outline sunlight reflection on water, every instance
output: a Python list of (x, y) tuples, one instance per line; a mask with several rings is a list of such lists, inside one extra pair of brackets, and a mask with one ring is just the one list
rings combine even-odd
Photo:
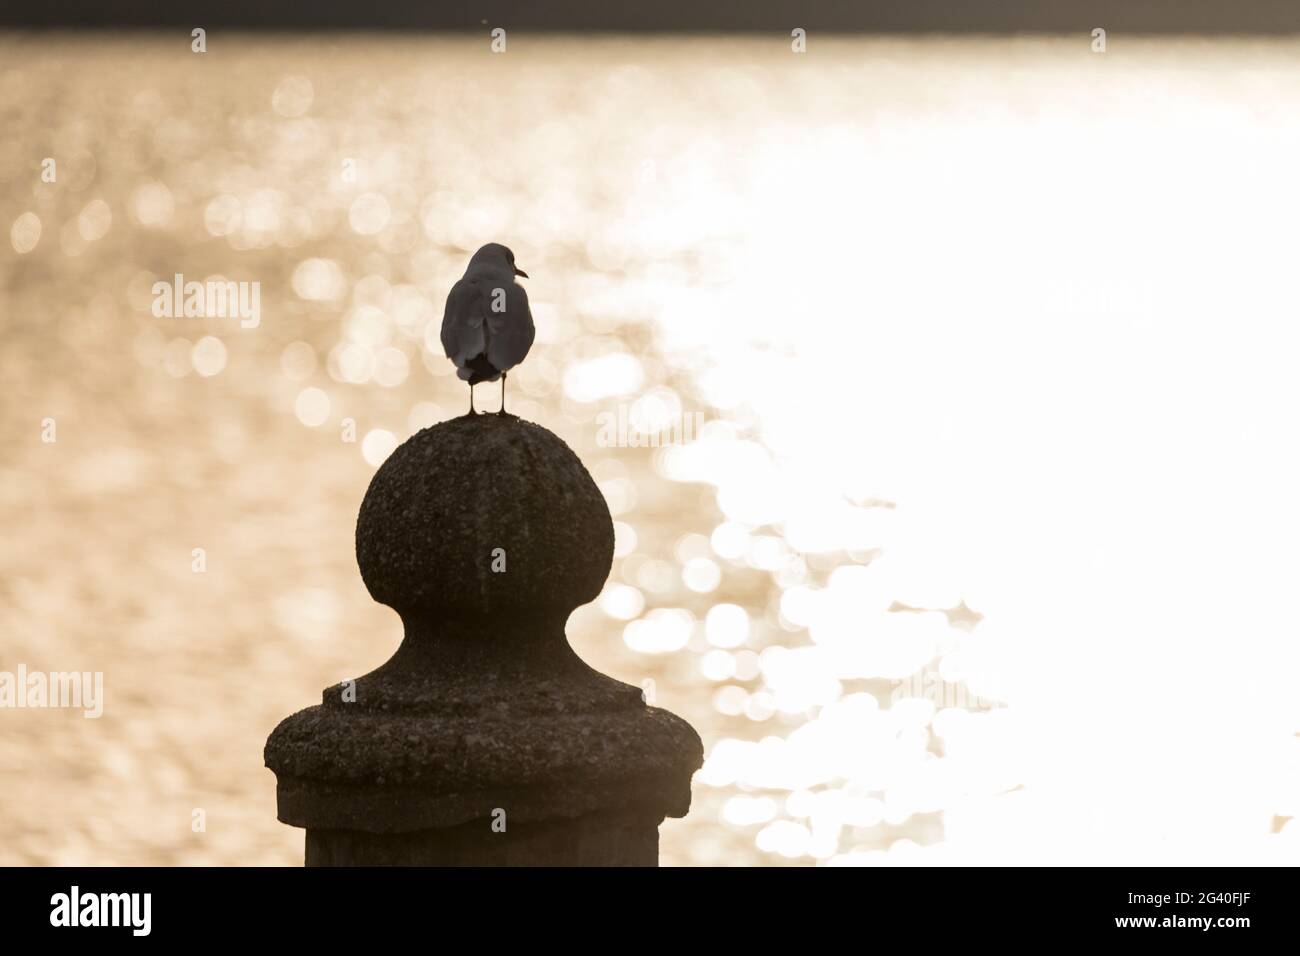
[[(3, 554), (6, 656), (34, 667), (103, 670), (110, 701), (101, 721), (12, 711), (0, 747), (9, 795), (0, 833), (0, 863), (298, 863), (302, 835), (274, 822), (273, 778), (260, 764), (264, 733), (326, 685), (381, 663), (401, 636), (398, 621), (364, 594), (351, 553), (354, 515), (371, 472), (413, 430), (461, 413), (468, 398), (437, 344), (442, 301), (473, 247), (505, 240), (529, 274), (538, 345), (511, 379), (510, 410), (557, 431), (589, 465), (617, 521), (617, 558), (604, 594), (570, 620), (570, 639), (592, 665), (647, 690), (701, 730), (708, 754), (690, 817), (662, 828), (665, 864), (979, 862), (1086, 848), (1098, 831), (1134, 842), (1158, 833), (1171, 791), (1133, 765), (1080, 756), (1098, 704), (1094, 670), (1073, 667), (1085, 646), (1055, 621), (1061, 606), (1029, 546), (1037, 500), (1016, 472), (1026, 433), (1050, 449), (1078, 408), (1025, 409), (1025, 391), (1067, 371), (1023, 368), (1015, 353), (1044, 314), (1142, 326), (1158, 270), (1177, 265), (1180, 247), (1143, 248), (1144, 269), (1121, 269), (1130, 243), (1088, 205), (1141, 194), (1109, 159), (1116, 128), (1141, 138), (1142, 105), (1117, 112), (1131, 89), (1066, 41), (840, 41), (802, 59), (764, 40), (516, 40), (503, 58), (468, 39), (221, 41), (199, 60), (175, 39), (0, 39), (0, 94), (12, 131), (0, 144), (0, 223), (9, 227), (4, 253), (4, 516), (15, 548)], [(1295, 754), (1282, 710), (1253, 718), (1244, 792), (1215, 795), (1212, 836), (1258, 860), (1273, 822), (1295, 813)], [(261, 320), (154, 317), (152, 284), (175, 276), (259, 283)], [(1159, 51), (1129, 69), (1150, 98), (1188, 105), (1200, 82)], [(1195, 176), (1163, 165), (1189, 143), (1191, 119), (1141, 144), (1176, 183)], [(1230, 137), (1248, 128), (1221, 87), (1195, 114)], [(1085, 288), (1063, 264), (1102, 240), (1110, 272)], [(1066, 798), (1075, 758), (1103, 776)], [(1083, 545), (1051, 577), (1093, 567), (1094, 552)], [(1257, 768), (1267, 753), (1287, 768), (1264, 788)], [(58, 443), (34, 444), (35, 424), (55, 419)], [(1201, 64), (1221, 79), (1232, 49)], [(1127, 796), (1154, 814), (1114, 815)], [(207, 810), (208, 832), (190, 832), (194, 807)], [(57, 160), (57, 180), (41, 182), (44, 158)], [(1191, 812), (1175, 834), (1206, 828)], [(1064, 703), (1043, 700), (1047, 675)]]

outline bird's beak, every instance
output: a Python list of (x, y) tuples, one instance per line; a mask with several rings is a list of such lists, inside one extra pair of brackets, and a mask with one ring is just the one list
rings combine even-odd
[(528, 274), (524, 271), (515, 267), (515, 275), (527, 278), (529, 278)]

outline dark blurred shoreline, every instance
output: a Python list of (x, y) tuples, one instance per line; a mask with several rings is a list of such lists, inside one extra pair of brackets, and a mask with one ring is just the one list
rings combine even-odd
[(724, 0), (706, 4), (693, 0), (661, 0), (652, 4), (598, 4), (574, 0), (423, 3), (411, 0), (362, 4), (332, 0), (305, 3), (282, 0), (193, 0), (183, 3), (142, 0), (102, 0), (97, 1), (0, 4), (0, 27), (124, 30), (183, 27), (286, 31), (299, 30), (476, 32), (493, 27), (539, 32), (762, 33), (794, 29), (848, 33), (922, 34), (1043, 34), (1088, 32), (1099, 26), (1113, 33), (1245, 35), (1300, 33), (1300, 5), (1288, 0), (1243, 0), (1230, 4), (1206, 0), (915, 0), (829, 0), (799, 3), (786, 0)]

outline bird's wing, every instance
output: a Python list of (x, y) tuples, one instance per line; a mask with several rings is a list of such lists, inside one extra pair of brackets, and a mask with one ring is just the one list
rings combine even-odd
[[(514, 281), (500, 287), (503, 293), (497, 300), (504, 300), (504, 310), (498, 310), (491, 307), (493, 300), (490, 296), (486, 318), (489, 329), (487, 357), (490, 363), (499, 370), (507, 371), (522, 362), (534, 342), (535, 329), (525, 289)], [(489, 296), (496, 295), (496, 289), (492, 289)]]
[(463, 368), (472, 358), (485, 352), (487, 346), (485, 325), (486, 305), (481, 289), (472, 281), (461, 278), (454, 284), (447, 298), (441, 330), (441, 340), (445, 353), (458, 367)]

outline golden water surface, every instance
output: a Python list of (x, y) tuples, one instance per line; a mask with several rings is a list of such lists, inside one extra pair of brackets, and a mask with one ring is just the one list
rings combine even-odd
[[(105, 711), (0, 710), (0, 864), (299, 864), (303, 834), (279, 824), (261, 746), (272, 726), (331, 684), (382, 664), (400, 641), (400, 621), (366, 595), (352, 556), (355, 513), (375, 466), (412, 431), (463, 412), (468, 397), (437, 342), (444, 295), (480, 243), (505, 241), (528, 273), (538, 344), (510, 380), (510, 410), (558, 432), (590, 467), (617, 521), (617, 555), (606, 592), (569, 621), (578, 653), (694, 723), (706, 743), (691, 815), (661, 828), (664, 864), (1176, 859), (1195, 849), (1243, 862), (1296, 857), (1295, 643), (1283, 603), (1290, 570), (1290, 387), (1288, 269), (1293, 272), (1300, 70), (1294, 45), (1113, 40), (1104, 56), (1079, 39), (811, 39), (803, 55), (786, 38), (513, 37), (500, 55), (482, 38), (209, 35), (203, 55), (183, 36), (9, 36), (0, 37), (0, 669), (103, 672)], [(155, 316), (153, 283), (176, 276), (258, 284), (258, 318)], [(640, 437), (686, 424), (681, 443), (636, 448)], [(479, 387), (479, 408), (498, 408), (495, 386)]]

